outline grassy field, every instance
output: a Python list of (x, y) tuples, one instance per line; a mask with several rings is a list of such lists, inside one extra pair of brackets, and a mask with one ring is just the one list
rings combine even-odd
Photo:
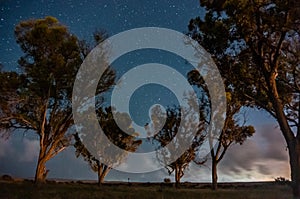
[(220, 184), (220, 189), (217, 191), (210, 191), (209, 184), (187, 183), (183, 183), (179, 189), (174, 188), (172, 184), (158, 183), (135, 183), (131, 184), (123, 183), (108, 183), (99, 188), (96, 184), (77, 182), (63, 182), (59, 183), (51, 182), (37, 186), (30, 181), (22, 181), (18, 182), (14, 181), (0, 181), (0, 198), (3, 199), (41, 199), (69, 199), (86, 198), (90, 199), (94, 198), (101, 199), (134, 199), (138, 198), (143, 199), (189, 199), (193, 198), (202, 199), (278, 199), (292, 199), (292, 192), (290, 186), (273, 183), (232, 183)]

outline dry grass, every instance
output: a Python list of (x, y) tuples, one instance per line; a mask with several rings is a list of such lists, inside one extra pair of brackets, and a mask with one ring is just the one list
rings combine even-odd
[(37, 186), (30, 181), (17, 182), (15, 181), (2, 181), (0, 184), (0, 198), (4, 198), (15, 199), (19, 198), (26, 199), (37, 199), (41, 198), (46, 199), (69, 199), (86, 198), (109, 199), (133, 199), (137, 198), (146, 199), (189, 199), (193, 198), (202, 199), (241, 199), (292, 199), (291, 188), (287, 185), (282, 185), (274, 183), (241, 183), (221, 184), (219, 191), (213, 191), (209, 189), (209, 184), (184, 183), (180, 189), (175, 189), (172, 184), (148, 183), (121, 184), (116, 183), (112, 184), (106, 184), (99, 188), (96, 184), (80, 183), (73, 183), (69, 182), (59, 183), (51, 182)]

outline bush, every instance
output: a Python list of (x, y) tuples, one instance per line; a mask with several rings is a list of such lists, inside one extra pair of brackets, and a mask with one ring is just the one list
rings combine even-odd
[(7, 181), (13, 181), (14, 180), (13, 177), (12, 177), (9, 175), (2, 175), (1, 179)]
[(283, 177), (278, 177), (274, 179), (276, 183), (283, 184), (289, 184), (290, 182), (290, 180)]
[(171, 179), (169, 178), (164, 178), (164, 182), (167, 183), (171, 183)]

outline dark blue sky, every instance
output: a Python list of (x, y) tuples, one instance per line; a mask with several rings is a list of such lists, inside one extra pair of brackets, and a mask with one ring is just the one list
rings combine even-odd
[[(111, 35), (134, 28), (151, 26), (168, 28), (182, 32), (186, 32), (188, 23), (191, 18), (204, 15), (204, 9), (199, 7), (199, 0), (79, 0), (9, 0), (0, 0), (0, 63), (8, 70), (17, 70), (17, 60), (23, 54), (14, 39), (14, 28), (20, 21), (32, 18), (42, 18), (46, 16), (53, 16), (68, 27), (70, 31), (80, 38), (88, 41), (92, 41), (92, 34), (96, 29), (105, 30)], [(284, 151), (285, 144), (280, 133), (273, 134), (272, 131), (279, 131), (274, 122), (266, 113), (255, 110), (248, 111), (249, 124), (254, 124), (257, 129), (256, 135), (248, 141), (242, 147), (238, 145), (233, 147), (225, 157), (224, 162), (219, 165), (221, 170), (219, 179), (224, 181), (255, 180), (270, 180), (274, 177), (281, 176), (289, 177), (286, 151)], [(0, 174), (8, 173), (14, 176), (25, 177), (33, 177), (38, 149), (38, 145), (34, 135), (25, 135), (14, 135), (8, 140), (0, 140)], [(95, 174), (89, 170), (87, 164), (81, 159), (75, 159), (74, 150), (70, 148), (51, 160), (47, 165), (50, 170), (49, 177), (95, 179)], [(113, 180), (127, 180), (127, 176), (136, 181), (160, 181), (168, 175), (164, 171), (159, 171), (148, 174), (136, 175), (113, 171), (107, 178)], [(199, 168), (193, 165), (187, 173), (184, 180), (195, 181), (210, 181), (210, 172), (209, 167)], [(273, 157), (269, 154), (274, 153), (274, 144), (278, 149)], [(161, 60), (166, 64), (172, 64), (171, 60)], [(143, 94), (142, 90), (146, 88), (141, 88), (135, 95)], [(141, 112), (135, 112), (138, 116), (146, 111), (142, 110)], [(158, 96), (154, 96), (153, 101), (157, 100)], [(133, 101), (133, 105), (140, 106)], [(272, 168), (267, 167), (272, 164)], [(162, 88), (161, 92), (165, 92)]]
[(20, 21), (32, 18), (42, 18), (46, 16), (53, 16), (68, 27), (70, 31), (77, 35), (81, 39), (92, 40), (92, 34), (96, 29), (105, 30), (111, 35), (133, 28), (152, 26), (168, 28), (183, 32), (187, 31), (187, 26), (190, 19), (196, 16), (203, 15), (203, 9), (200, 8), (197, 0), (180, 1), (162, 0), (161, 1), (145, 0), (140, 1), (134, 0), (68, 0), (64, 1), (54, 0), (41, 0), (37, 1), (27, 0), (1, 0), (0, 3), (0, 55), (1, 53), (0, 62), (7, 68), (15, 68), (17, 64), (16, 62), (21, 52), (14, 39), (14, 28)]

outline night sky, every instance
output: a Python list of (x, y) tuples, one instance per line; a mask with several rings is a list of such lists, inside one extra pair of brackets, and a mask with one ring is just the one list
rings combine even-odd
[(92, 34), (96, 29), (105, 30), (111, 35), (130, 29), (134, 28), (151, 26), (169, 28), (182, 32), (187, 31), (187, 25), (190, 19), (196, 16), (203, 15), (203, 9), (199, 8), (198, 1), (186, 1), (186, 3), (179, 1), (156, 1), (110, 0), (94, 0), (90, 1), (74, 0), (59, 1), (49, 0), (34, 1), (24, 0), (17, 1), (9, 0), (0, 0), (1, 13), (0, 24), (1, 39), (0, 43), (1, 49), (0, 54), (6, 56), (1, 56), (0, 63), (7, 67), (15, 67), (18, 56), (21, 52), (15, 42), (13, 30), (16, 24), (23, 20), (34, 18), (42, 18), (46, 16), (55, 16), (59, 21), (67, 26), (71, 32), (76, 34), (80, 39), (84, 39), (88, 41), (92, 41)]
[[(47, 16), (54, 16), (72, 32), (80, 38), (92, 42), (92, 33), (96, 30), (105, 30), (110, 35), (134, 28), (150, 26), (168, 28), (184, 33), (186, 32), (188, 23), (191, 18), (204, 15), (204, 9), (199, 7), (199, 0), (169, 0), (153, 1), (140, 0), (68, 0), (64, 1), (46, 0), (35, 1), (25, 0), (16, 1), (12, 0), (0, 0), (0, 62), (6, 70), (18, 70), (17, 60), (23, 54), (14, 39), (14, 28), (20, 21), (32, 18), (43, 18)], [(220, 173), (219, 177), (220, 181), (247, 181), (270, 180), (279, 176), (289, 178), (288, 157), (283, 138), (274, 120), (266, 113), (256, 110), (247, 110), (248, 123), (256, 127), (256, 134), (241, 146), (235, 145), (230, 149), (219, 166)], [(0, 140), (0, 174), (8, 174), (18, 177), (33, 177), (35, 168), (38, 150), (38, 142), (35, 135), (31, 133), (14, 133), (9, 140)], [(49, 178), (83, 179), (96, 179), (96, 174), (91, 171), (86, 163), (80, 158), (75, 157), (73, 148), (69, 148), (50, 161), (46, 166), (50, 169)], [(168, 92), (162, 87), (158, 93), (152, 91), (158, 88), (147, 89), (143, 86), (133, 97), (140, 99), (146, 92), (153, 98), (141, 107), (145, 108), (135, 112), (141, 105), (138, 100), (132, 102), (132, 112), (133, 118), (144, 118), (139, 123), (147, 123), (147, 117), (141, 117), (148, 109), (151, 104), (159, 102), (163, 104), (168, 101)], [(161, 181), (168, 175), (164, 169), (156, 172), (145, 174), (131, 174), (113, 171), (108, 175), (107, 180), (122, 180), (127, 181), (128, 176), (134, 181)], [(210, 163), (201, 167), (192, 164), (184, 177), (182, 181), (210, 181)], [(171, 59), (166, 55), (159, 62), (179, 67), (177, 69), (184, 74), (188, 67), (181, 60)], [(145, 57), (141, 59), (135, 59), (136, 65), (156, 57), (157, 51), (148, 56), (149, 52), (145, 52), (136, 57)], [(127, 58), (127, 65), (131, 63)], [(141, 166), (147, 162), (140, 162)]]

